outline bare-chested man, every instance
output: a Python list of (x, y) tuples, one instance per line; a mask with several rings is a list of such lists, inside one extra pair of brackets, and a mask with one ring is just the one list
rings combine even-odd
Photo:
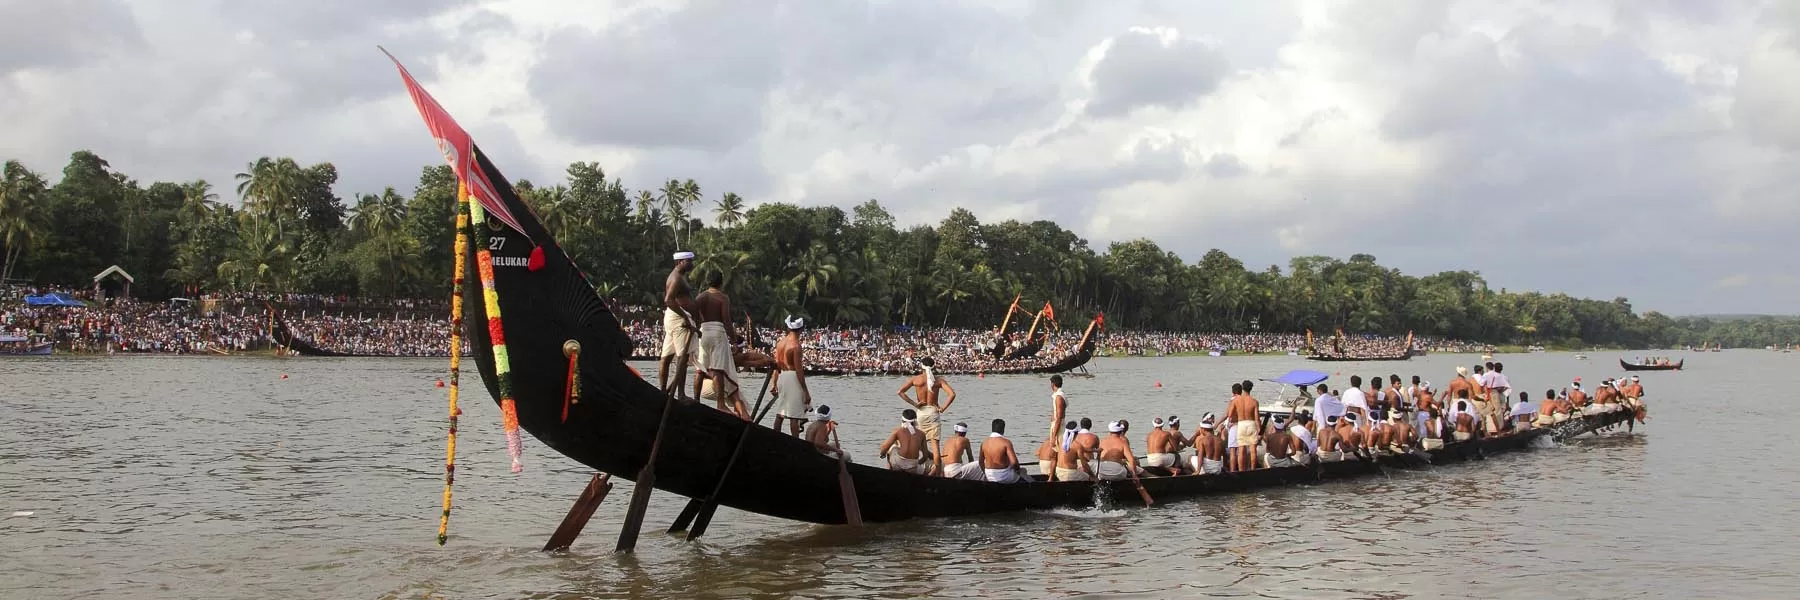
[(1154, 419), (1153, 426), (1147, 435), (1146, 444), (1146, 459), (1140, 464), (1144, 467), (1153, 467), (1166, 470), (1170, 474), (1177, 474), (1179, 459), (1177, 454), (1178, 448), (1173, 436), (1164, 428), (1164, 420), (1159, 417)]
[(1466, 367), (1458, 366), (1456, 370), (1457, 376), (1451, 380), (1442, 391), (1439, 399), (1446, 405), (1452, 404), (1452, 400), (1461, 397), (1468, 397), (1467, 394), (1471, 393), (1475, 383), (1469, 379), (1469, 372)]
[(822, 453), (832, 456), (844, 455), (844, 459), (849, 460), (847, 453), (843, 452), (837, 440), (836, 431), (836, 424), (832, 419), (831, 407), (822, 404), (815, 407), (814, 411), (809, 417), (809, 422), (802, 437)]
[(722, 289), (724, 273), (716, 271), (707, 276), (707, 289), (694, 299), (695, 311), (700, 320), (699, 362), (706, 371), (720, 410), (730, 410), (744, 420), (750, 420), (749, 411), (743, 400), (736, 377), (736, 368), (733, 355), (733, 346), (741, 341), (741, 335), (730, 325), (731, 303)]
[(1623, 391), (1627, 405), (1634, 413), (1636, 420), (1640, 423), (1647, 423), (1647, 412), (1642, 400), (1644, 392), (1640, 382), (1639, 376), (1633, 375)]
[(1028, 482), (1029, 478), (1024, 474), (1011, 441), (1004, 436), (1005, 420), (995, 418), (992, 422), (992, 431), (988, 439), (981, 444), (981, 458), (985, 476), (988, 481), (999, 483), (1019, 483)]
[(1413, 425), (1407, 417), (1403, 406), (1389, 414), (1389, 427), (1388, 442), (1390, 451), (1397, 453), (1404, 453), (1414, 445), (1415, 437), (1415, 430)]
[(1244, 389), (1242, 383), (1234, 383), (1231, 388), (1232, 396), (1225, 413), (1225, 422), (1230, 429), (1228, 469), (1233, 472), (1243, 471), (1255, 468), (1257, 460), (1254, 454), (1260, 440), (1259, 405)]
[(1336, 424), (1337, 430), (1334, 438), (1337, 444), (1335, 449), (1338, 453), (1335, 457), (1341, 460), (1360, 454), (1363, 446), (1363, 431), (1359, 426), (1358, 422), (1362, 417), (1356, 412), (1346, 412)]
[(807, 386), (805, 364), (800, 336), (800, 332), (805, 326), (804, 319), (790, 316), (784, 321), (788, 332), (776, 343), (773, 352), (775, 378), (770, 391), (775, 395), (777, 409), (773, 428), (779, 432), (784, 419), (789, 421), (793, 435), (798, 435), (804, 418), (810, 407), (810, 392)]
[(1196, 449), (1189, 466), (1191, 470), (1199, 474), (1219, 474), (1223, 472), (1227, 450), (1225, 441), (1214, 432), (1218, 424), (1213, 413), (1208, 412), (1202, 415), (1195, 433), (1190, 443)]
[(1568, 403), (1571, 408), (1569, 417), (1574, 417), (1587, 414), (1590, 404), (1588, 396), (1581, 386), (1579, 378), (1572, 382), (1568, 392)]
[(1096, 476), (1102, 480), (1121, 480), (1129, 478), (1141, 471), (1126, 436), (1127, 426), (1123, 421), (1115, 421), (1108, 425), (1109, 436), (1099, 441), (1099, 461), (1096, 466)]
[(1178, 416), (1172, 415), (1164, 422), (1171, 439), (1171, 446), (1176, 459), (1176, 466), (1171, 469), (1174, 473), (1179, 474), (1186, 470), (1188, 462), (1183, 456), (1184, 451), (1189, 448), (1188, 437), (1180, 430), (1180, 420)]
[(886, 460), (890, 469), (915, 474), (924, 474), (930, 470), (924, 454), (924, 434), (917, 428), (917, 415), (913, 409), (904, 409), (902, 413), (901, 423), (880, 446), (879, 457)]
[(980, 463), (974, 460), (971, 446), (967, 438), (967, 425), (959, 422), (953, 426), (953, 436), (943, 443), (945, 454), (940, 460), (943, 477), (980, 481), (985, 480), (985, 474)]
[(1466, 442), (1473, 438), (1477, 423), (1476, 414), (1468, 399), (1469, 389), (1459, 390), (1457, 398), (1450, 413), (1450, 424), (1453, 428), (1452, 438), (1458, 442)]
[(1419, 445), (1421, 449), (1428, 452), (1439, 450), (1443, 447), (1443, 413), (1434, 403), (1428, 410), (1422, 410), (1418, 422), (1418, 429)]
[[(1058, 481), (1088, 481), (1092, 479), (1091, 451), (1088, 446), (1090, 436), (1080, 436), (1081, 428), (1079, 422), (1071, 420), (1065, 423), (1063, 432), (1059, 438), (1059, 447), (1052, 473), (1046, 473)], [(1092, 442), (1097, 446), (1097, 441)]]
[[(665, 393), (682, 388), (690, 360), (697, 352), (697, 337), (698, 323), (693, 320), (694, 301), (685, 276), (694, 268), (694, 252), (683, 251), (674, 253), (675, 265), (666, 279), (663, 301), (665, 308), (663, 325), (664, 333), (659, 362), (659, 386)], [(675, 368), (671, 378), (671, 365)]]
[(1052, 480), (1055, 480), (1055, 469), (1059, 461), (1057, 456), (1062, 442), (1059, 429), (1064, 421), (1067, 403), (1062, 387), (1063, 381), (1061, 375), (1052, 375), (1050, 379), (1052, 407), (1052, 421), (1050, 425), (1049, 434), (1036, 453), (1040, 471)]
[[(947, 411), (956, 398), (956, 392), (947, 380), (936, 377), (933, 371), (934, 363), (933, 358), (927, 357), (920, 360), (921, 370), (920, 374), (913, 376), (898, 390), (897, 395), (910, 406), (917, 410), (919, 427), (924, 434), (933, 454), (937, 455), (941, 454), (940, 441), (940, 421), (942, 414)], [(937, 403), (939, 390), (947, 394), (941, 406)], [(913, 391), (913, 396), (909, 397), (908, 391)]]
[(1265, 439), (1265, 458), (1268, 468), (1278, 468), (1299, 466), (1296, 456), (1306, 454), (1306, 448), (1303, 442), (1293, 436), (1288, 432), (1289, 420), (1285, 414), (1278, 414), (1273, 417), (1272, 429)]

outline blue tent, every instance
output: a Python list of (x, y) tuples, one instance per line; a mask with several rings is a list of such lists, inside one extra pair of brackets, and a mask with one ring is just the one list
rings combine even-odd
[(28, 306), (51, 306), (74, 307), (85, 307), (86, 304), (63, 293), (55, 292), (38, 295), (29, 295), (25, 297), (25, 304)]
[(1263, 379), (1266, 381), (1283, 384), (1301, 386), (1313, 385), (1326, 380), (1331, 376), (1324, 372), (1308, 370), (1294, 370), (1280, 377), (1272, 379)]

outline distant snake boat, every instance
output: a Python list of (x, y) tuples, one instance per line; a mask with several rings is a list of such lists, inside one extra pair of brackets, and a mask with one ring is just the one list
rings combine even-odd
[(1685, 358), (1669, 364), (1634, 364), (1626, 361), (1621, 358), (1619, 362), (1622, 369), (1628, 371), (1665, 371), (1682, 370), (1685, 360)]
[[(632, 342), (590, 284), (491, 161), (401, 66), (408, 89), (467, 192), (467, 209), (477, 216), (465, 232), (473, 234), (463, 256), (470, 282), (463, 286), (462, 323), (483, 383), (504, 412), (511, 403), (519, 426), (552, 449), (593, 469), (631, 480), (647, 465), (661, 422), (666, 437), (682, 442), (659, 447), (653, 488), (693, 498), (714, 497), (719, 505), (790, 520), (823, 524), (847, 523), (839, 461), (804, 441), (698, 403), (673, 401), (627, 366)], [(881, 522), (1093, 505), (1098, 495), (1128, 502), (1139, 497), (1132, 481), (996, 483), (916, 475), (853, 462), (846, 467), (864, 521)], [(1553, 429), (1539, 429), (1454, 444), (1434, 452), (1225, 474), (1141, 478), (1143, 489), (1163, 501), (1213, 494), (1379, 474), (1389, 467), (1420, 467), (1483, 458), (1495, 453), (1525, 448), (1538, 437), (1567, 438), (1627, 420), (1621, 412), (1571, 420)], [(572, 363), (578, 380), (578, 403), (565, 393)], [(571, 341), (580, 345), (573, 359), (563, 352)], [(1076, 355), (1091, 355), (1091, 346)]]
[(45, 356), (53, 354), (54, 348), (54, 343), (46, 340), (23, 336), (9, 335), (0, 335), (0, 356), (7, 355), (18, 355)]

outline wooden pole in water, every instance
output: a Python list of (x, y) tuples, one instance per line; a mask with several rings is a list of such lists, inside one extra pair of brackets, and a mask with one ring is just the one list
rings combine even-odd
[(833, 434), (833, 443), (838, 447), (839, 477), (839, 484), (842, 501), (847, 524), (860, 527), (863, 523), (859, 502), (856, 495), (853, 479), (848, 472), (846, 453), (842, 450), (834, 429)]
[(616, 547), (614, 552), (633, 552), (640, 531), (644, 515), (655, 481), (655, 466), (668, 422), (675, 407), (676, 385), (665, 393), (665, 403), (647, 460), (635, 479), (633, 493)]
[(740, 455), (753, 428), (758, 427), (763, 410), (763, 400), (774, 374), (773, 370), (766, 378), (752, 410), (753, 421), (746, 425), (712, 492), (704, 499), (691, 499), (667, 532), (672, 533), (688, 530), (686, 540), (691, 541), (703, 535), (718, 505), (718, 498), (734, 466)]
[(571, 507), (569, 512), (541, 551), (550, 552), (567, 550), (583, 529), (596, 509), (613, 487), (609, 480), (610, 474), (595, 473), (582, 493)]

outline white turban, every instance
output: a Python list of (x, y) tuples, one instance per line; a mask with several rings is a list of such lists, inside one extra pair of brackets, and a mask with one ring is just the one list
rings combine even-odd
[(967, 429), (966, 425), (960, 424), (956, 424), (953, 429), (957, 433), (966, 433)]
[(830, 420), (830, 408), (826, 405), (820, 405), (813, 410), (809, 416), (810, 420), (817, 422), (821, 422)]
[(1109, 423), (1108, 428), (1109, 432), (1114, 433), (1122, 433), (1124, 430), (1124, 426), (1119, 422), (1115, 421)]
[(673, 254), (673, 260), (681, 260), (692, 259), (696, 257), (695, 253), (691, 251), (680, 251)]
[(1460, 376), (1468, 376), (1468, 370), (1466, 367), (1458, 366), (1456, 369), (1457, 374)]
[(803, 318), (793, 316), (789, 315), (784, 322), (789, 330), (798, 330), (803, 328), (805, 323)]

